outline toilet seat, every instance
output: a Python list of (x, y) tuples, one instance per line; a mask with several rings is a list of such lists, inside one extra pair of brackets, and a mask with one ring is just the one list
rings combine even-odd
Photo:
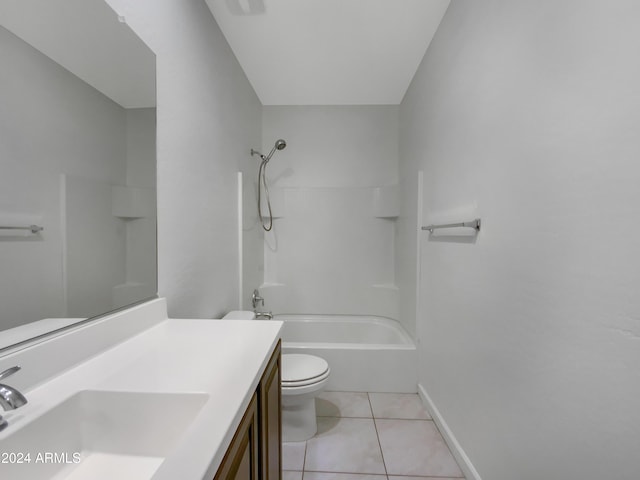
[(301, 387), (318, 384), (329, 377), (330, 371), (324, 372), (324, 374), (314, 378), (296, 382), (286, 382), (282, 381), (281, 384), (282, 388), (288, 388)]
[(328, 363), (323, 359), (312, 355), (300, 354), (284, 354), (282, 359), (281, 384), (283, 388), (302, 387), (319, 383), (328, 378), (330, 371)]

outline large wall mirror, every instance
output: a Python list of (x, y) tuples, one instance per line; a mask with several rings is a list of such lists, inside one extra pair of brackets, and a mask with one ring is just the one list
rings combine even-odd
[(156, 250), (156, 155), (155, 56), (104, 0), (0, 0), (0, 355), (13, 347), (79, 322), (157, 296)]

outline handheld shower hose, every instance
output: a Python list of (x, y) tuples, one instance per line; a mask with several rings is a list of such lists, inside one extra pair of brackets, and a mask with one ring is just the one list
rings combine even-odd
[[(273, 219), (272, 210), (269, 197), (268, 187), (266, 179), (266, 166), (269, 161), (276, 150), (283, 150), (286, 146), (286, 142), (280, 139), (275, 142), (274, 146), (268, 155), (266, 156), (251, 148), (251, 155), (259, 155), (261, 159), (258, 175), (258, 212), (261, 222), (262, 228), (266, 231), (271, 231), (273, 227)], [(267, 203), (269, 218), (268, 225), (266, 222), (262, 212), (262, 191), (264, 191), (264, 195)]]

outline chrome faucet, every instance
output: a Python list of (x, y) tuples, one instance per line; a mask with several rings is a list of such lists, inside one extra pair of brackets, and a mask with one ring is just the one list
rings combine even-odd
[[(0, 406), (2, 406), (4, 410), (8, 411), (16, 409), (26, 404), (28, 400), (17, 390), (7, 385), (0, 384)], [(22, 368), (18, 366), (14, 366), (0, 373), (0, 380), (1, 380), (12, 375)], [(0, 416), (0, 432), (8, 426), (8, 422)]]
[(252, 295), (252, 303), (253, 309), (256, 319), (266, 319), (270, 320), (274, 318), (272, 312), (261, 312), (257, 311), (257, 305), (259, 304), (264, 307), (264, 298), (260, 296), (259, 290), (255, 289)]

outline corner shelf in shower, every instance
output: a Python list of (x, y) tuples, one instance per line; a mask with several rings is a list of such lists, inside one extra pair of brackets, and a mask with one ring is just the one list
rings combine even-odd
[(154, 216), (155, 194), (155, 189), (150, 188), (134, 187), (114, 185), (112, 188), (112, 212), (113, 216), (124, 219), (133, 219)]
[(390, 186), (373, 187), (373, 197), (372, 201), (373, 205), (373, 216), (377, 218), (396, 219), (399, 215), (399, 189), (398, 185), (390, 185)]

